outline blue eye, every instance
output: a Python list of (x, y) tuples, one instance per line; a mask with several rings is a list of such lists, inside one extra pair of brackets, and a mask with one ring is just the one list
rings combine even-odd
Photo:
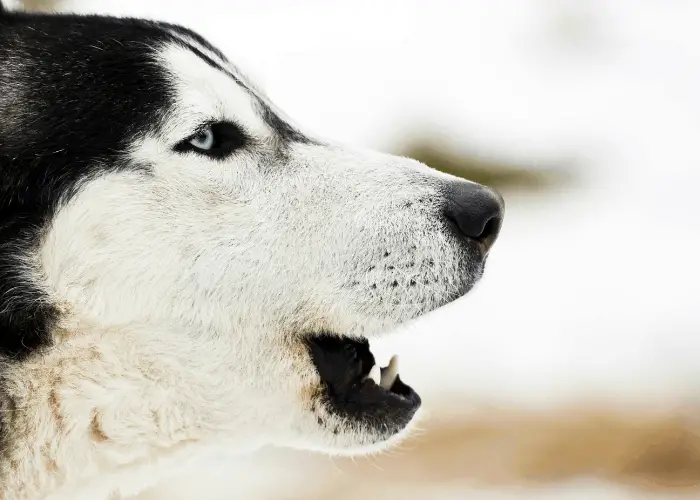
[(226, 158), (236, 151), (250, 144), (251, 140), (243, 130), (237, 124), (230, 122), (216, 122), (204, 126), (191, 136), (176, 145), (174, 149), (179, 152), (189, 152), (196, 153), (207, 156), (211, 158)]
[(199, 132), (193, 137), (189, 140), (189, 144), (193, 146), (194, 148), (205, 151), (208, 151), (212, 149), (215, 143), (215, 138), (214, 133), (211, 127), (208, 127)]

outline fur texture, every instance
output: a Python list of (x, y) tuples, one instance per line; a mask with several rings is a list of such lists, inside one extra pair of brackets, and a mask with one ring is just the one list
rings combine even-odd
[[(437, 172), (409, 159), (349, 148), (310, 137), (294, 125), (217, 50), (196, 34), (177, 26), (131, 19), (11, 13), (0, 13), (0, 253), (0, 325), (2, 432), (0, 498), (106, 498), (132, 494), (214, 447), (243, 452), (267, 443), (349, 454), (382, 449), (407, 433), (407, 425), (387, 426), (391, 413), (355, 419), (334, 411), (327, 403), (327, 387), (311, 359), (305, 340), (320, 333), (353, 338), (376, 335), (465, 294), (482, 274), (485, 256), (502, 218), (502, 199), (489, 190)], [(215, 147), (205, 151), (193, 146), (212, 129), (218, 134)], [(482, 224), (473, 236), (466, 220)]]

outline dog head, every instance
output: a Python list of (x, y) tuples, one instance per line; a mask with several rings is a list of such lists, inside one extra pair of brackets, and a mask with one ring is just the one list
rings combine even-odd
[(465, 295), (482, 275), (486, 257), (499, 231), (503, 215), (503, 199), (488, 188), (438, 172), (409, 159), (349, 148), (305, 133), (278, 110), (222, 53), (193, 32), (174, 25), (127, 19), (6, 13), (0, 17), (0, 323), (0, 349), (14, 364), (45, 355), (66, 340), (55, 332), (72, 328), (74, 335), (89, 335), (80, 325), (90, 324), (92, 330), (139, 329), (132, 345), (135, 355), (156, 364), (171, 356), (163, 377), (198, 387), (191, 410), (216, 435), (245, 429), (269, 442), (335, 452), (360, 452), (382, 446), (406, 430), (421, 402), (417, 394), (400, 380), (395, 363), (382, 369), (375, 365), (367, 339)]

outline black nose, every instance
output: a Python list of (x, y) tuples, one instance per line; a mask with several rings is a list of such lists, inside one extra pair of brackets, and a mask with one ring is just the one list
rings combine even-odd
[(451, 226), (460, 234), (478, 242), (485, 253), (489, 250), (495, 241), (500, 230), (504, 214), (504, 202), (500, 194), (493, 190), (481, 185), (464, 181), (456, 181), (449, 184), (446, 190), (446, 202), (444, 214)]

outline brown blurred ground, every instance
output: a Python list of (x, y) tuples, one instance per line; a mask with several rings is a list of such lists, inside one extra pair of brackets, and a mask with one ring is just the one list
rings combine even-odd
[(700, 499), (700, 438), (698, 430), (684, 414), (646, 414), (615, 412), (594, 408), (582, 408), (540, 413), (488, 411), (447, 419), (435, 419), (425, 423), (422, 433), (406, 442), (398, 451), (365, 459), (335, 460), (333, 467), (343, 472), (334, 476), (332, 484), (312, 498), (342, 500), (367, 499), (367, 491), (355, 486), (362, 483), (379, 496), (371, 498), (390, 498), (379, 495), (384, 487), (400, 484), (402, 489), (421, 488), (430, 485), (449, 485), (453, 488), (463, 485), (466, 490), (475, 486), (529, 485), (565, 482), (582, 478), (593, 478), (638, 489), (640, 494), (696, 491)]

